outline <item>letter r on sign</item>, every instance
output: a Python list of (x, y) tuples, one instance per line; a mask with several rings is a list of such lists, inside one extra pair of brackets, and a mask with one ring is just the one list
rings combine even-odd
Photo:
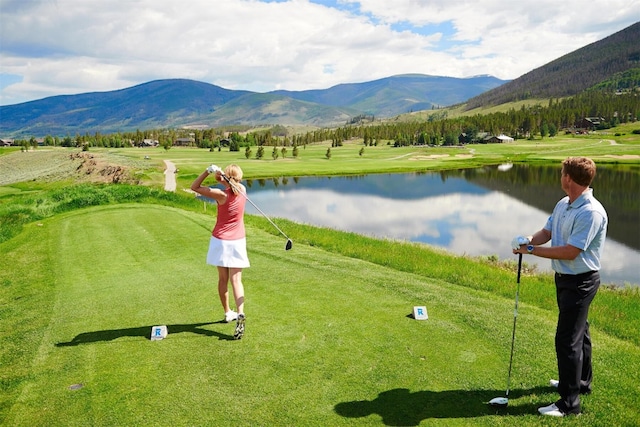
[(414, 319), (419, 320), (427, 320), (428, 318), (427, 310), (426, 306), (414, 306), (413, 311), (413, 315)]

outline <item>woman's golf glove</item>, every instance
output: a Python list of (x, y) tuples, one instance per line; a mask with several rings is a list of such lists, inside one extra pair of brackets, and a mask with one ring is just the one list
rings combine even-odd
[(206, 170), (207, 170), (208, 173), (213, 174), (217, 172), (222, 172), (222, 169), (217, 166), (212, 164), (213, 165), (208, 166)]
[(530, 244), (530, 240), (527, 237), (523, 236), (518, 236), (514, 238), (513, 239), (511, 243), (512, 247), (515, 251), (519, 249), (521, 245), (526, 245)]

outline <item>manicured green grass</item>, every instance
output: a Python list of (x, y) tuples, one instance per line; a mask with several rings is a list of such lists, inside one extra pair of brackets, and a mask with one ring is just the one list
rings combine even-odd
[[(347, 249), (365, 242), (350, 237), (322, 243), (314, 231), (305, 239), (302, 226), (284, 225), (295, 242), (292, 251), (283, 251), (284, 240), (262, 230), (261, 219), (252, 217), (248, 221), (249, 254), (253, 265), (243, 274), (247, 295), (247, 333), (242, 341), (232, 341), (233, 324), (218, 323), (222, 315), (215, 289), (215, 269), (203, 263), (214, 216), (208, 213), (150, 204), (117, 204), (74, 210), (26, 225), (20, 234), (0, 244), (0, 375), (1, 379), (0, 423), (4, 425), (243, 425), (469, 425), (540, 426), (551, 422), (536, 415), (536, 407), (550, 403), (557, 397), (546, 383), (556, 375), (553, 342), (556, 311), (541, 307), (535, 294), (537, 286), (551, 293), (553, 288), (523, 276), (509, 409), (496, 411), (485, 403), (505, 392), (513, 315), (513, 297), (453, 283), (459, 280), (492, 280), (467, 260), (449, 257), (449, 268), (435, 265), (437, 257), (426, 258), (420, 268), (421, 251), (400, 270), (396, 256), (405, 253), (405, 246), (388, 242), (388, 266), (380, 265), (383, 247), (369, 249), (372, 262)], [(640, 417), (637, 404), (640, 358), (640, 348), (594, 325), (595, 392), (584, 398), (580, 426), (633, 425)], [(157, 343), (149, 340), (151, 325), (168, 325), (169, 337)], [(417, 322), (407, 316), (415, 305), (427, 305), (429, 320)], [(495, 275), (497, 283), (516, 277), (507, 271)], [(555, 425), (575, 424), (576, 420), (552, 420)], [(445, 280), (455, 270), (462, 272)]]

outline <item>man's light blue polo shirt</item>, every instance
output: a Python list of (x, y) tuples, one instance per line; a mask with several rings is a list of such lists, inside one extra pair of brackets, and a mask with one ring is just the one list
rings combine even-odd
[(599, 201), (594, 198), (591, 187), (570, 204), (568, 195), (560, 200), (556, 205), (544, 228), (551, 232), (551, 247), (569, 245), (582, 249), (580, 253), (574, 260), (552, 260), (552, 267), (554, 271), (563, 274), (579, 274), (587, 272), (600, 270), (600, 262), (606, 237), (608, 221), (607, 213)]

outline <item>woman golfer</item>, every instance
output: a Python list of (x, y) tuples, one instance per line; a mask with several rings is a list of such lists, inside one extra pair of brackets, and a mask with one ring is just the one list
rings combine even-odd
[[(244, 290), (242, 280), (242, 269), (250, 266), (246, 248), (246, 242), (244, 220), (244, 213), (246, 201), (246, 188), (241, 183), (243, 172), (239, 166), (231, 163), (223, 171), (216, 165), (209, 166), (191, 185), (191, 190), (203, 196), (216, 200), (217, 204), (217, 218), (210, 242), (207, 257), (207, 264), (216, 266), (218, 271), (218, 291), (225, 315), (224, 322), (237, 321), (233, 339), (241, 339), (244, 333), (245, 326), (244, 303)], [(223, 185), (224, 189), (202, 186), (202, 182), (213, 173), (217, 182)], [(232, 311), (229, 304), (228, 284), (230, 280), (232, 286), (237, 312)]]

